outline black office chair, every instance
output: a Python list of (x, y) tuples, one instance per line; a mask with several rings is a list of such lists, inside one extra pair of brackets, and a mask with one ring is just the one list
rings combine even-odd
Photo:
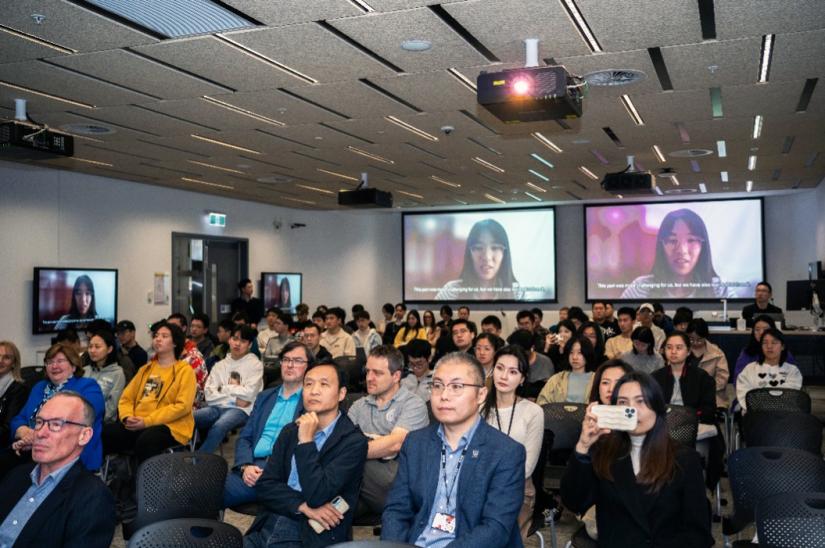
[(801, 390), (782, 388), (760, 388), (748, 391), (746, 395), (746, 404), (748, 412), (761, 411), (781, 411), (811, 413), (811, 398), (807, 393)]
[(141, 528), (132, 537), (128, 545), (129, 548), (243, 548), (243, 535), (238, 529), (231, 525), (217, 520), (201, 519), (171, 519), (150, 524)]
[(150, 524), (171, 519), (184, 518), (218, 519), (222, 506), (224, 486), (227, 473), (226, 461), (221, 457), (216, 455), (195, 453), (168, 453), (149, 458), (140, 465), (137, 475), (137, 514), (134, 520), (123, 522), (123, 537), (128, 540), (137, 530)]
[(39, 381), (40, 381), (46, 378), (45, 373), (45, 366), (37, 366), (29, 367), (22, 367), (20, 371), (23, 382), (30, 391)]
[(698, 433), (698, 416), (695, 409), (691, 407), (674, 405), (668, 405), (666, 418), (671, 439), (688, 447), (695, 447)]
[(342, 413), (346, 413), (354, 402), (363, 397), (367, 394), (363, 392), (353, 392), (347, 391), (344, 399), (340, 405), (340, 409)]
[[(825, 491), (825, 462), (818, 456), (799, 449), (772, 447), (740, 448), (729, 457), (728, 466), (730, 485), (734, 506), (733, 514), (722, 519), (723, 535), (727, 536), (737, 534), (754, 521), (754, 511), (757, 504), (764, 499), (781, 493), (796, 492)], [(734, 546), (748, 546), (749, 542), (737, 542)]]
[(281, 360), (276, 357), (264, 358), (264, 387), (271, 388), (280, 384), (281, 384)]
[(805, 492), (801, 493), (784, 493), (763, 499), (756, 506), (756, 515), (757, 531), (760, 547), (775, 548), (796, 548), (822, 546), (825, 538), (825, 493)]
[(797, 412), (779, 411), (748, 411), (742, 421), (743, 434), (745, 446), (750, 447), (758, 447), (769, 446), (801, 449), (820, 456), (823, 437), (823, 425), (817, 418), (812, 415)]
[(333, 360), (336, 365), (344, 371), (347, 381), (347, 387), (348, 391), (358, 392), (363, 390), (363, 381), (362, 383), (363, 372), (361, 364), (356, 356), (341, 356)]

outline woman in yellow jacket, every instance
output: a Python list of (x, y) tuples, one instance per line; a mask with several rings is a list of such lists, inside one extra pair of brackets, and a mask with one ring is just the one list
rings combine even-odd
[(580, 335), (570, 338), (565, 345), (564, 354), (568, 356), (568, 363), (572, 369), (557, 373), (550, 377), (535, 402), (540, 405), (551, 403), (569, 402), (576, 403), (587, 403), (591, 392), (593, 379), (593, 372), (596, 366), (596, 359), (594, 347), (590, 340), (586, 337)]
[(196, 392), (195, 375), (189, 363), (180, 359), (186, 340), (180, 328), (163, 320), (152, 326), (153, 340), (152, 345), (156, 354), (151, 361), (140, 369), (123, 391), (118, 405), (119, 421), (104, 426), (103, 437), (104, 454), (134, 450), (138, 463), (161, 453), (167, 448), (188, 442), (193, 435), (194, 423), (192, 408)]
[(410, 341), (414, 339), (421, 339), (427, 341), (427, 331), (424, 327), (421, 322), (420, 316), (417, 310), (410, 310), (407, 315), (407, 319), (406, 323), (397, 333), (394, 340), (394, 346), (398, 348), (405, 345)]

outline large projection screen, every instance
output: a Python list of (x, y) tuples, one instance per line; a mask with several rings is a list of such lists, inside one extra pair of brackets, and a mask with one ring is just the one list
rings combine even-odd
[(412, 303), (501, 302), (545, 303), (556, 301), (555, 213), (553, 208), (532, 208), (526, 209), (405, 213), (403, 219), (404, 300)]

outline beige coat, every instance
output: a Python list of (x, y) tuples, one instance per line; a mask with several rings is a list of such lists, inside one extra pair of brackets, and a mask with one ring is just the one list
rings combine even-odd
[(706, 340), (706, 349), (698, 364), (700, 368), (704, 370), (714, 379), (716, 386), (716, 403), (717, 407), (728, 407), (727, 387), (730, 374), (726, 356), (718, 346)]
[[(550, 377), (538, 396), (536, 403), (540, 405), (548, 403), (557, 403), (567, 401), (567, 394), (569, 382), (570, 371), (562, 371)], [(594, 376), (592, 373), (585, 391), (583, 401), (588, 403)]]

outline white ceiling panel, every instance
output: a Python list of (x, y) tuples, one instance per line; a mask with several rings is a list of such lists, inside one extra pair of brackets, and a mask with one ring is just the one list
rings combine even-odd
[(224, 0), (224, 3), (233, 7), (270, 27), (276, 27), (300, 23), (358, 15), (364, 12), (347, 0), (315, 0), (311, 1), (301, 0)]

